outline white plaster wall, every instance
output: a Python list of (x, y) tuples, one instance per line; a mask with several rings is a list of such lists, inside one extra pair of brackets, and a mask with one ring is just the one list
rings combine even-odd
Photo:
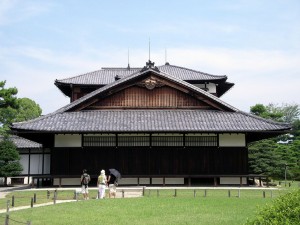
[(139, 182), (141, 185), (144, 184), (150, 184), (150, 178), (141, 178), (140, 177)]
[(219, 146), (222, 147), (245, 147), (246, 145), (245, 134), (238, 134), (234, 133), (236, 134), (219, 134)]
[[(231, 185), (239, 185), (240, 183), (240, 178), (238, 177), (220, 177), (220, 184)], [(246, 178), (242, 178), (242, 184), (246, 184), (245, 185), (247, 184), (247, 180)]]
[(56, 135), (55, 136), (55, 147), (80, 147), (82, 146), (81, 135), (77, 134), (58, 134)]
[(48, 155), (44, 155), (44, 174), (50, 174), (50, 158), (51, 158), (50, 154), (46, 154)]
[(162, 186), (163, 182), (163, 178), (152, 178), (152, 184), (161, 184)]
[(123, 178), (119, 180), (118, 183), (124, 185), (134, 184), (137, 185), (138, 183), (138, 179), (136, 178)]
[(184, 178), (165, 178), (165, 184), (176, 185), (174, 184), (178, 185), (176, 184), (180, 185), (178, 184), (184, 184)]
[(216, 84), (212, 83), (208, 83), (207, 86), (208, 90), (209, 88), (209, 93), (216, 93)]
[(28, 165), (29, 155), (20, 155), (20, 164), (22, 165), (23, 169), (21, 173), (22, 174), (27, 174), (28, 172)]
[(30, 174), (42, 174), (42, 154), (33, 154), (35, 155), (31, 155), (30, 170)]
[[(72, 186), (70, 185), (74, 186), (81, 185), (80, 182), (80, 177), (76, 178), (62, 178), (61, 181), (61, 185), (68, 185)], [(53, 185), (57, 185), (58, 187), (59, 183), (59, 179), (57, 178), (56, 177), (53, 181)]]
[[(30, 173), (33, 174), (42, 174), (42, 169), (43, 155), (41, 154), (31, 154), (30, 157), (31, 157), (30, 166)], [(20, 162), (23, 168), (23, 171), (20, 173), (22, 174), (26, 174), (28, 173), (29, 155), (20, 155)], [(44, 174), (49, 174), (50, 172), (50, 154), (46, 154), (45, 156), (44, 154)]]
[[(207, 85), (206, 83), (206, 88), (208, 88), (208, 92), (211, 93), (216, 93), (216, 84), (212, 83), (208, 83)], [(205, 88), (205, 85), (203, 84), (193, 84), (196, 86), (200, 88)]]

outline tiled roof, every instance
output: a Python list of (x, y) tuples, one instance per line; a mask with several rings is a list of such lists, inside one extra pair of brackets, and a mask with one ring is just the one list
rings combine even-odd
[(107, 85), (92, 92), (84, 96), (69, 104), (55, 112), (54, 113), (67, 111), (68, 110), (85, 101), (93, 97), (94, 96), (99, 94), (123, 83), (127, 82), (144, 74), (151, 71), (152, 72), (166, 79), (171, 80), (171, 81), (182, 85), (189, 88), (190, 89), (203, 95), (217, 103), (226, 107), (231, 110), (236, 111), (237, 109), (230, 105), (224, 102), (217, 97), (193, 85), (178, 78), (171, 76), (170, 75), (163, 72), (159, 72), (154, 70), (151, 68), (148, 69), (142, 72), (138, 71), (134, 73), (129, 76), (127, 76)]
[[(143, 68), (101, 68), (103, 69), (92, 72), (87, 73), (69, 78), (58, 80), (56, 82), (67, 84), (75, 84), (98, 85), (105, 85), (111, 83), (115, 81), (115, 76), (117, 75), (121, 77), (125, 77), (139, 71)], [(158, 66), (158, 69), (163, 72), (170, 75), (182, 80), (213, 80), (227, 79), (227, 76), (223, 75), (213, 75), (194, 70), (189, 69), (182, 67), (167, 64), (167, 65)]]
[(103, 69), (72, 77), (56, 81), (60, 83), (73, 84), (77, 84), (96, 85), (105, 85), (115, 81), (115, 76), (118, 75), (121, 77), (125, 77), (142, 69), (140, 68), (136, 68), (128, 70), (127, 68), (117, 68), (113, 69)]
[[(13, 135), (12, 135), (9, 137), (12, 141), (17, 147), (17, 148), (21, 149), (22, 148), (42, 148), (42, 145), (40, 144), (27, 139)], [(0, 141), (4, 138), (0, 136)]]
[(13, 129), (29, 131), (32, 130), (42, 132), (78, 133), (85, 132), (263, 132), (289, 130), (291, 125), (276, 122), (264, 119), (242, 112), (228, 112), (212, 110), (98, 110), (94, 111), (64, 112), (41, 117), (31, 121), (18, 123), (14, 123), (12, 127)]

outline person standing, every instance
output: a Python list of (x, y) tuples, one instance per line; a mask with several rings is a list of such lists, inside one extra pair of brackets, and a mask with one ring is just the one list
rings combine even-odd
[(90, 181), (90, 175), (88, 174), (86, 169), (83, 170), (83, 175), (82, 173), (81, 178), (82, 192), (84, 199), (85, 200), (89, 199), (89, 196), (88, 185)]
[(116, 195), (116, 183), (115, 185), (116, 180), (116, 176), (111, 173), (110, 173), (108, 177), (108, 181), (107, 181), (109, 189), (109, 198), (114, 197), (115, 199)]
[(105, 174), (105, 170), (102, 169), (99, 176), (97, 181), (98, 193), (98, 197), (99, 199), (103, 199), (105, 196), (105, 191), (107, 183), (107, 178)]

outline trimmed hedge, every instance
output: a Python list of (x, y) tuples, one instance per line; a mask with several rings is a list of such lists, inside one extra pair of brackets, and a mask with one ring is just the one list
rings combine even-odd
[(274, 200), (274, 202), (259, 212), (255, 219), (251, 221), (247, 221), (246, 225), (299, 225), (300, 223), (300, 189), (289, 193)]

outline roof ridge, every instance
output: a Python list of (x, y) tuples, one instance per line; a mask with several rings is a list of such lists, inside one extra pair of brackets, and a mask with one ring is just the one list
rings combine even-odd
[(61, 79), (60, 80), (56, 79), (55, 81), (62, 81), (74, 78), (85, 76), (85, 75), (93, 73), (98, 72), (102, 70), (102, 68), (97, 70), (96, 70), (82, 74), (72, 76), (67, 78)]
[(122, 77), (118, 80), (99, 88), (92, 92), (78, 99), (59, 109), (52, 113), (59, 113), (64, 112), (69, 109), (86, 100), (91, 97), (100, 93), (105, 90), (113, 87), (119, 84), (120, 83), (124, 82), (133, 78), (138, 74), (141, 75), (149, 71), (159, 74), (164, 77), (168, 79), (170, 79), (187, 87), (201, 93), (205, 95), (216, 102), (217, 102), (226, 107), (234, 111), (237, 111), (237, 109), (229, 104), (223, 101), (217, 97), (203, 90), (202, 89), (191, 84), (174, 76), (167, 73), (161, 71), (157, 71), (152, 68), (147, 68), (147, 70), (143, 71), (137, 71), (133, 73), (128, 76)]
[(120, 79), (106, 85), (91, 92), (76, 100), (63, 107), (59, 109), (52, 113), (59, 113), (64, 112), (69, 109), (72, 108), (72, 105), (76, 106), (76, 105), (97, 94), (108, 88), (113, 87), (113, 86), (123, 82), (125, 80), (129, 79), (134, 75), (137, 73), (140, 73), (140, 71), (136, 71), (128, 76), (122, 77)]
[(215, 75), (207, 73), (201, 71), (193, 70), (195, 69), (190, 69), (185, 67), (168, 64), (169, 65), (164, 64), (166, 65), (158, 66), (157, 66), (158, 68), (166, 66), (174, 67), (187, 70), (190, 71), (203, 74), (203, 75), (207, 75), (215, 77), (223, 77), (227, 78), (227, 75)]
[(132, 69), (142, 69), (142, 67), (129, 67), (131, 68), (125, 67), (101, 67), (102, 70), (126, 70), (130, 71)]

